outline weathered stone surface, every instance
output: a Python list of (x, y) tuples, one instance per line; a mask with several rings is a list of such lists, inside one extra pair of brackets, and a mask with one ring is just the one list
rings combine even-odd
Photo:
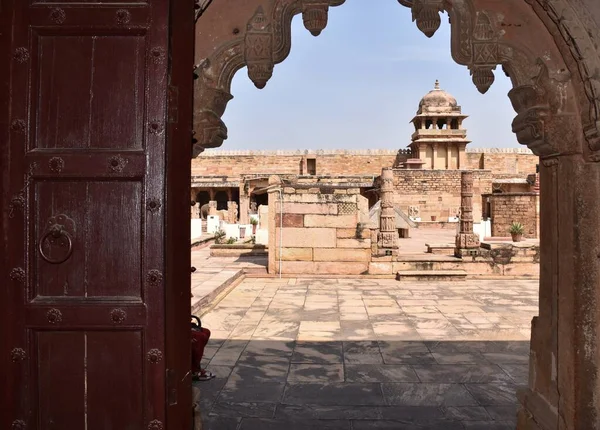
[(337, 247), (340, 248), (355, 248), (370, 249), (371, 247), (371, 242), (370, 240), (352, 239), (338, 239), (337, 242)]
[[(336, 230), (333, 228), (284, 228), (282, 241), (284, 247), (301, 248), (336, 248)], [(279, 247), (279, 241), (280, 235), (279, 228), (277, 228), (276, 240)]]
[(368, 262), (370, 259), (370, 249), (326, 249), (316, 248), (314, 251), (314, 261), (327, 261), (332, 262), (334, 261), (351, 262), (355, 261), (360, 262)]
[(356, 228), (357, 220), (357, 215), (339, 215), (335, 216), (321, 215), (312, 215), (308, 214), (310, 215), (305, 215), (304, 224), (307, 227), (324, 227), (347, 228)]
[(340, 239), (355, 239), (357, 234), (357, 229), (355, 228), (343, 229), (344, 228), (340, 228), (336, 229), (337, 238)]
[[(284, 261), (313, 261), (313, 248), (283, 248), (281, 251), (281, 259)], [(279, 255), (277, 255), (277, 259), (279, 259)]]
[(276, 218), (276, 226), (279, 227), (281, 226), (281, 221), (283, 221), (283, 227), (286, 228), (290, 227), (291, 228), (300, 228), (304, 227), (304, 216), (300, 214), (290, 213), (284, 213), (282, 217), (278, 216)]
[(385, 274), (386, 275), (393, 274), (393, 263), (391, 262), (370, 262), (369, 267), (369, 274), (376, 275), (381, 275)]
[(330, 203), (284, 203), (283, 208), (284, 214), (310, 214), (333, 215), (337, 215), (338, 207), (336, 204)]
[(315, 262), (315, 267), (316, 273), (325, 274), (341, 274), (354, 275), (363, 274), (367, 273), (368, 269), (368, 263), (354, 262)]

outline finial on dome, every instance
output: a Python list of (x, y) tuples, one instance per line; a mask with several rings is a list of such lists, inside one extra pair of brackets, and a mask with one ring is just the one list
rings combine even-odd
[(439, 80), (436, 79), (435, 83), (435, 87), (433, 87), (437, 90), (441, 89), (440, 88)]

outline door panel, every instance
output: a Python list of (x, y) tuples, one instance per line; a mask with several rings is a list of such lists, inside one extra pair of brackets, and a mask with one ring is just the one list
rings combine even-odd
[[(3, 210), (1, 219), (0, 290), (0, 364), (2, 371), (3, 403), (0, 428), (26, 429), (82, 429), (97, 430), (190, 428), (190, 393), (178, 391), (189, 386), (189, 240), (174, 242), (189, 233), (189, 221), (177, 214), (189, 212), (189, 175), (193, 48), (193, 0), (115, 1), (32, 1), (10, 0), (3, 2), (0, 17), (0, 164)], [(169, 52), (180, 52), (180, 60), (169, 62)], [(187, 96), (172, 98), (178, 93), (177, 84)], [(166, 339), (171, 332), (176, 341)]]

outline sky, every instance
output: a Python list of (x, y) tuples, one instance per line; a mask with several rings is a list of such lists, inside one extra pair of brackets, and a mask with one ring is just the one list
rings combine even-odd
[(410, 121), (416, 113), (420, 99), (434, 87), (435, 80), (439, 79), (441, 88), (453, 95), (468, 118), (464, 123), (472, 147), (520, 147), (510, 127), (515, 114), (507, 95), (512, 85), (499, 66), (495, 72), (496, 81), (485, 95), (481, 95), (472, 83), (468, 69), (455, 63), (450, 56), (450, 28), (447, 15), (442, 15), (442, 26), (430, 40), (411, 21), (410, 9), (403, 7), (395, 0), (347, 0), (342, 6), (330, 8), (327, 28), (316, 38), (303, 27), (301, 15), (295, 16), (292, 26), (292, 49), (287, 59), (275, 66), (273, 76), (262, 91), (255, 88), (243, 67), (233, 78), (231, 92), (234, 97), (228, 104), (223, 120), (227, 126), (229, 137), (220, 148), (226, 150), (362, 149), (399, 149), (407, 147), (414, 129)]

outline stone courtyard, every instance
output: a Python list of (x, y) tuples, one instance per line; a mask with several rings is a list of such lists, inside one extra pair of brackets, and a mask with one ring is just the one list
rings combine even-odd
[(516, 389), (527, 384), (531, 318), (538, 312), (538, 280), (500, 280), (428, 283), (373, 279), (246, 278), (219, 302), (206, 309), (201, 322), (213, 332), (203, 363), (217, 376), (213, 380), (194, 384), (201, 390), (200, 404), (205, 430), (292, 429), (515, 429), (517, 408)]

